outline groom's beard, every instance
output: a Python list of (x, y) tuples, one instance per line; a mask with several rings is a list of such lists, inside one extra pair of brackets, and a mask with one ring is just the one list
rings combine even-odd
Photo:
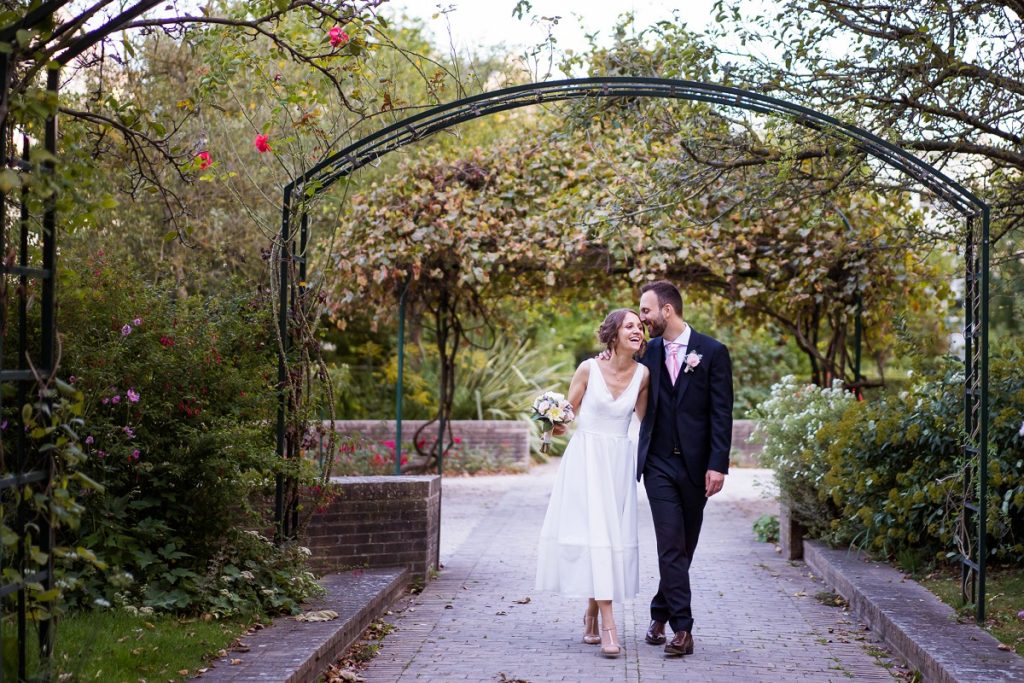
[(662, 336), (665, 330), (665, 326), (663, 321), (648, 320), (647, 325), (650, 338)]

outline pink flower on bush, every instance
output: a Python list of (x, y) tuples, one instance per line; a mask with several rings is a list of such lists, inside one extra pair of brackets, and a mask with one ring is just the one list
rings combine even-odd
[(159, 339), (160, 344), (166, 348), (173, 347), (175, 344), (173, 338), (166, 336), (161, 336), (160, 341)]
[(124, 336), (131, 334), (132, 330), (132, 326), (126, 323), (121, 329), (121, 334)]
[(69, 383), (72, 384), (76, 383), (77, 379), (76, 376), (72, 375), (69, 378)]
[(131, 460), (135, 461), (139, 460), (140, 456), (140, 452), (138, 449), (134, 449), (130, 457)]
[(200, 170), (204, 170), (208, 168), (212, 163), (212, 158), (209, 152), (204, 150), (197, 154), (195, 158), (198, 162)]
[(256, 148), (261, 154), (266, 152), (270, 150), (269, 141), (269, 135), (261, 134), (256, 134), (254, 144)]
[(105, 405), (109, 404), (110, 400), (108, 397), (104, 397), (101, 399), (101, 403), (104, 405)]
[(0, 430), (6, 430), (6, 429), (8, 425), (8, 420), (4, 419), (0, 424)]
[(98, 458), (102, 459), (106, 457), (107, 453), (103, 450), (98, 450), (96, 454)]
[(135, 326), (140, 326), (142, 323), (142, 319), (138, 317), (137, 317), (132, 321)]
[(90, 435), (86, 437), (85, 442), (86, 445), (92, 445), (94, 442), (94, 437)]
[(333, 26), (328, 33), (331, 46), (336, 48), (349, 42), (350, 38), (348, 34), (338, 26)]
[(123, 431), (129, 439), (130, 439), (134, 438), (135, 434), (132, 428), (131, 427), (126, 425), (127, 426), (123, 427)]
[(453, 441), (455, 445), (458, 445), (462, 443), (462, 441), (460, 437), (454, 437)]
[(116, 405), (120, 403), (121, 399), (120, 395), (116, 395), (110, 398), (110, 400), (112, 404)]
[(129, 388), (126, 393), (128, 400), (133, 403), (137, 403), (140, 399), (140, 394), (133, 389), (134, 388)]
[(394, 440), (385, 440), (381, 442), (382, 445), (391, 450), (395, 450), (396, 444)]

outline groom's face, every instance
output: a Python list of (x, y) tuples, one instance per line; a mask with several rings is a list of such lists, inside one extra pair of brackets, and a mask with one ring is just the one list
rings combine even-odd
[(653, 291), (643, 292), (640, 299), (639, 310), (641, 321), (647, 329), (650, 337), (662, 336), (665, 330), (666, 322), (662, 313), (656, 294)]

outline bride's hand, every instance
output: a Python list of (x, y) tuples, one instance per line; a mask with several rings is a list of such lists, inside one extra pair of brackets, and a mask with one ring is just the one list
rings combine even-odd
[(567, 431), (567, 427), (563, 424), (557, 424), (553, 426), (552, 431), (553, 436), (560, 436), (564, 435)]
[(594, 358), (599, 360), (606, 361), (610, 359), (612, 354), (610, 350), (605, 349)]

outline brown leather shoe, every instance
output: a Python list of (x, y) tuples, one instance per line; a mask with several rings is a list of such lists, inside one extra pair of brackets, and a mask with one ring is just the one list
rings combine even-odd
[(645, 641), (651, 645), (661, 645), (666, 643), (665, 630), (665, 623), (652, 620), (645, 636)]
[(665, 647), (665, 654), (671, 656), (680, 656), (693, 654), (694, 650), (694, 641), (690, 632), (682, 631), (675, 633), (673, 639)]

